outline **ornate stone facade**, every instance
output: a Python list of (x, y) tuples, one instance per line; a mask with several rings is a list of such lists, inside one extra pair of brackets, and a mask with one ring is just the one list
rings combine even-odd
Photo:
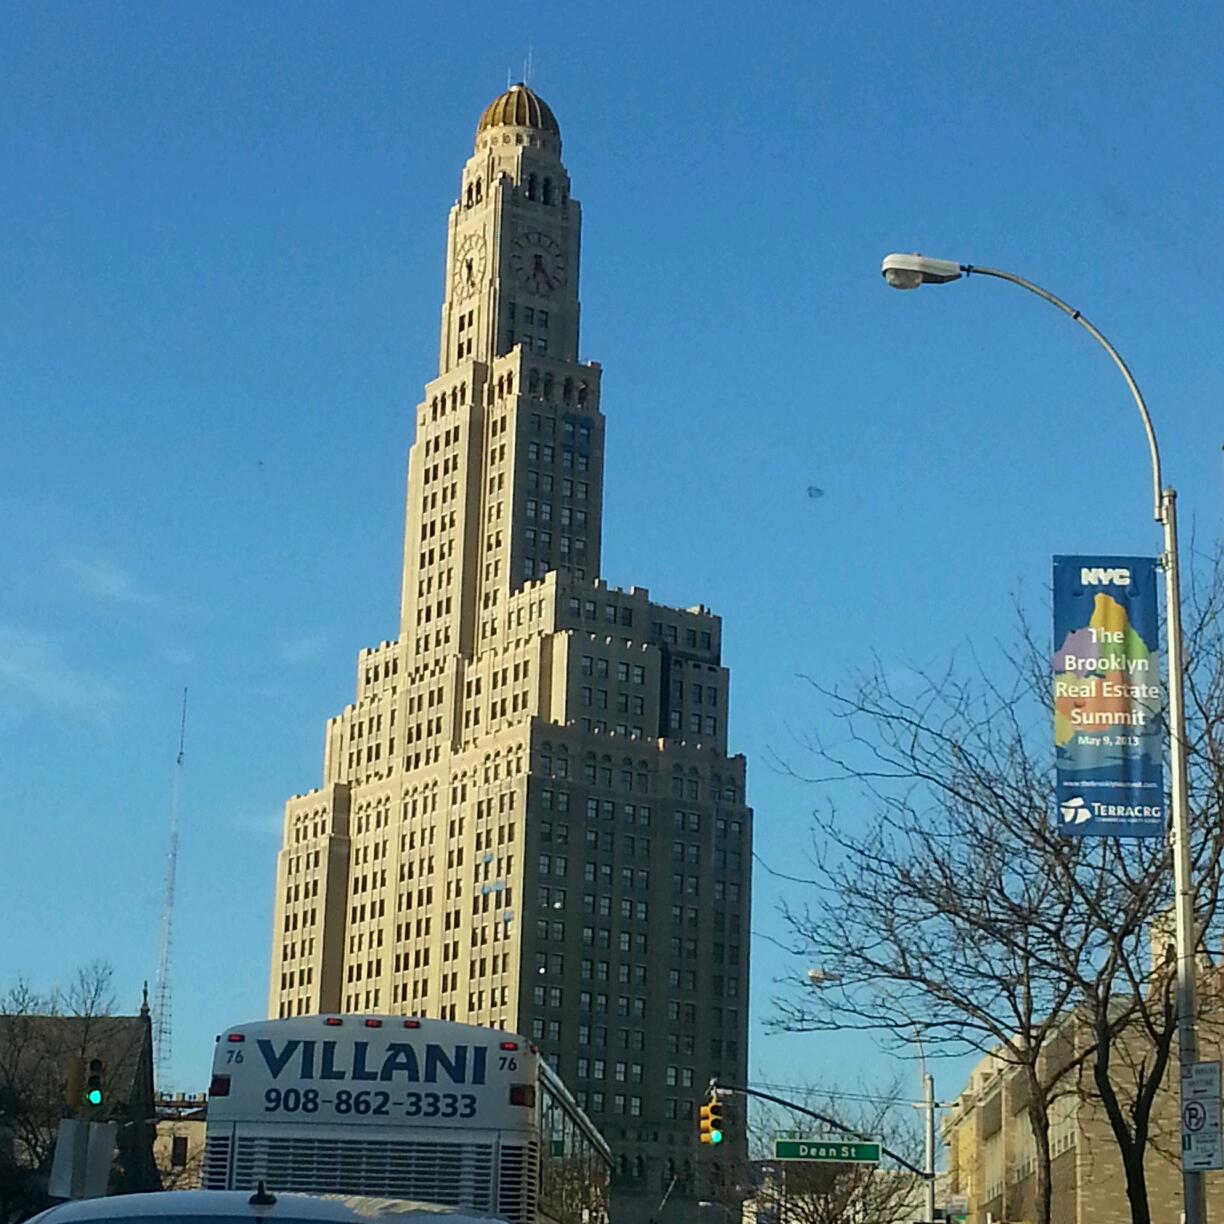
[[(617, 1219), (693, 1219), (719, 1171), (698, 1158), (696, 1104), (713, 1073), (733, 1082), (746, 1074), (752, 814), (745, 804), (745, 760), (727, 753), (728, 671), (721, 663), (721, 621), (702, 605), (681, 610), (652, 603), (643, 588), (613, 588), (600, 578), (604, 429), (599, 364), (579, 360), (580, 209), (561, 158), (561, 135), (552, 111), (518, 85), (486, 109), (449, 218), (438, 371), (418, 406), (409, 463), (400, 634), (359, 655), (356, 702), (327, 725), (322, 789), (289, 800), (278, 868), (269, 1006), (272, 1017), (329, 1011), (419, 1014), (503, 1027), (534, 1037), (605, 1134), (617, 1156)], [(743, 1127), (733, 1125), (724, 1160), (743, 1155)]]

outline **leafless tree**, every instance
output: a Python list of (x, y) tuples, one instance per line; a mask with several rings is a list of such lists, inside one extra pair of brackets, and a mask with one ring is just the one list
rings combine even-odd
[(48, 1167), (54, 1139), (39, 1121), (41, 1111), (31, 1106), (31, 1096), (45, 1096), (30, 1084), (26, 1069), (33, 1060), (38, 1060), (36, 1026), (32, 1018), (40, 1014), (45, 1003), (25, 982), (19, 981), (0, 998), (0, 1174), (0, 1220), (18, 1219), (44, 1201), (40, 1196), (39, 1171)]
[[(47, 1205), (46, 1188), (61, 1119), (70, 1114), (67, 1077), (73, 1059), (83, 1059), (90, 1050), (106, 1049), (113, 1043), (119, 1022), (115, 1018), (111, 968), (97, 961), (79, 970), (67, 988), (42, 994), (20, 980), (0, 996), (0, 1221), (18, 1220)], [(128, 1159), (127, 1130), (121, 1134), (118, 1157), (120, 1166)]]
[[(781, 1162), (774, 1158), (774, 1140), (789, 1135), (811, 1137), (822, 1128), (804, 1113), (757, 1101), (750, 1112), (748, 1158), (745, 1168), (731, 1170), (723, 1200), (738, 1207), (738, 1200), (748, 1197), (757, 1224), (909, 1224), (921, 1210), (923, 1195), (920, 1179), (905, 1169), (850, 1163)], [(802, 1087), (785, 1090), (788, 1099), (843, 1122), (848, 1133), (873, 1136), (914, 1165), (918, 1165), (920, 1143), (909, 1110), (895, 1084), (869, 1097), (862, 1093), (843, 1094), (832, 1088)]]
[(61, 994), (57, 992), (52, 997), (55, 1014), (63, 1014), (89, 1019), (114, 1015), (116, 1002), (113, 987), (113, 971), (110, 965), (101, 961), (95, 961), (78, 969), (68, 988)]
[[(827, 701), (839, 735), (810, 741), (821, 768), (813, 781), (856, 784), (857, 803), (850, 814), (826, 804), (815, 814), (811, 872), (790, 877), (805, 889), (783, 909), (801, 965), (819, 967), (816, 987), (802, 976), (777, 1000), (776, 1023), (786, 1029), (864, 1028), (883, 1031), (904, 1044), (919, 1035), (935, 1052), (993, 1054), (1020, 1076), (1036, 1150), (1034, 1218), (1040, 1224), (1051, 1221), (1050, 1110), (1060, 1094), (1089, 1090), (1107, 1115), (1121, 1157), (1134, 1224), (1150, 1224), (1143, 1162), (1157, 1092), (1165, 1079), (1176, 1031), (1175, 966), (1167, 951), (1172, 885), (1168, 848), (1162, 840), (1066, 839), (1055, 829), (1048, 657), (1023, 630), (998, 667), (952, 665), (937, 674), (910, 672), (897, 682), (878, 661), (838, 687), (815, 686)], [(1185, 614), (1192, 795), (1192, 855), (1201, 941), (1214, 929), (1224, 834), (1224, 586), (1218, 549), (1190, 593)]]

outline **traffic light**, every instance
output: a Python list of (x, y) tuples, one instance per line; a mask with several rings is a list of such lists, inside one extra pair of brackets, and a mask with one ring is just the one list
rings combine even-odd
[(717, 1145), (723, 1142), (723, 1105), (715, 1092), (711, 1092), (710, 1099), (700, 1107), (700, 1142), (704, 1144)]
[(86, 1070), (87, 1074), (85, 1084), (85, 1101), (88, 1105), (97, 1107), (102, 1105), (105, 1098), (103, 1080), (105, 1068), (102, 1060), (96, 1057), (89, 1059)]

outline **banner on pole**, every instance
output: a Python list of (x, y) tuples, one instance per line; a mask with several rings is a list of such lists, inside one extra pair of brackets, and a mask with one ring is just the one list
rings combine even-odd
[(1053, 682), (1059, 831), (1069, 836), (1157, 837), (1165, 834), (1166, 818), (1162, 773), (1163, 731), (1163, 696), (1158, 648), (1156, 559), (1143, 557), (1055, 556), (1053, 570), (1054, 643)]

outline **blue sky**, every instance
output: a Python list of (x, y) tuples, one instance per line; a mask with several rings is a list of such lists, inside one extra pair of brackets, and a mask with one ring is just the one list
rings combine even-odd
[[(801, 672), (832, 682), (876, 652), (889, 668), (939, 661), (971, 641), (986, 656), (1006, 644), (1014, 592), (1044, 625), (1051, 552), (1155, 552), (1143, 435), (1121, 379), (1089, 338), (1036, 298), (985, 279), (902, 296), (883, 286), (879, 258), (898, 248), (1007, 268), (1048, 285), (1099, 325), (1129, 360), (1150, 402), (1186, 526), (1211, 539), (1220, 531), (1224, 311), (1218, 289), (1221, 13), (1189, 4), (560, 5), (543, 0), (525, 9), (478, 5), (8, 4), (0, 14), (0, 437), (0, 800), (5, 844), (0, 982), (62, 983), (87, 959), (109, 958), (126, 1007), (153, 976), (180, 690), (191, 687), (174, 956), (175, 1088), (204, 1088), (214, 1032), (265, 1010), (274, 860), (284, 798), (318, 784), (324, 720), (352, 699), (356, 652), (396, 633), (406, 451), (418, 394), (435, 369), (446, 217), (480, 112), (532, 50), (533, 84), (558, 114), (575, 193), (584, 205), (583, 356), (603, 362), (607, 442), (605, 576), (676, 604), (708, 603), (722, 615), (733, 682), (732, 744), (748, 754), (760, 858), (792, 866), (821, 793), (770, 768), (771, 751), (803, 765), (799, 738), (822, 717)], [(875, 1082), (895, 1071), (861, 1038), (765, 1036), (775, 979), (798, 968), (761, 938), (754, 942), (754, 1074), (776, 1081)], [(777, 883), (757, 874), (755, 929), (778, 937)]]

